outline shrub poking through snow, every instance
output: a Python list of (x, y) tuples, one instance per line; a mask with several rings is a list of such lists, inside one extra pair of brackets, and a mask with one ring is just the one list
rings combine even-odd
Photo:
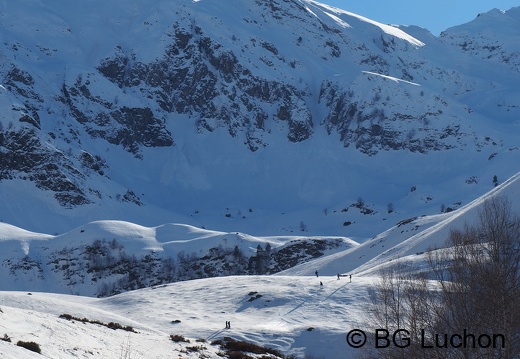
[(197, 352), (202, 351), (206, 348), (204, 346), (200, 345), (198, 346), (187, 346), (186, 349), (187, 350), (191, 352)]
[(222, 340), (217, 340), (210, 343), (213, 345), (218, 345), (222, 348), (226, 350), (226, 354), (228, 358), (237, 359), (245, 359), (254, 358), (244, 353), (258, 354), (263, 355), (271, 355), (277, 358), (283, 358), (290, 359), (293, 357), (289, 356), (289, 357), (282, 354), (278, 351), (274, 349), (264, 347), (251, 343), (243, 341), (239, 341), (229, 337), (226, 337)]
[(251, 296), (248, 300), (248, 302), (251, 302), (257, 299), (262, 297), (262, 295), (260, 294), (256, 294), (255, 296)]
[(26, 349), (40, 354), (41, 353), (41, 349), (38, 343), (32, 342), (19, 341), (18, 340), (17, 345)]
[(183, 336), (181, 335), (176, 335), (172, 334), (171, 336), (170, 334), (170, 339), (175, 342), (184, 342), (189, 343), (190, 341)]
[(6, 334), (3, 334), (5, 335), (1, 338), (0, 339), (1, 340), (7, 342), (11, 342), (11, 338)]
[(101, 325), (114, 330), (120, 329), (123, 330), (136, 333), (132, 326), (125, 326), (118, 323), (113, 322), (105, 323), (98, 320), (92, 320), (85, 318), (83, 318), (75, 317), (69, 314), (63, 314), (58, 317), (64, 319), (71, 321), (75, 320), (80, 322), (94, 324)]

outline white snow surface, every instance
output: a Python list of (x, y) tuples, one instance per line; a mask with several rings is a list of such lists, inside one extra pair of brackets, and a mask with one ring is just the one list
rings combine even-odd
[[(349, 329), (360, 325), (359, 321), (363, 318), (363, 302), (372, 278), (358, 278), (351, 283), (345, 278), (338, 280), (334, 277), (290, 277), (253, 276), (249, 277), (226, 277), (182, 282), (130, 292), (104, 299), (96, 299), (37, 292), (0, 292), (0, 333), (6, 334), (12, 339), (12, 343), (0, 341), (0, 352), (3, 358), (13, 359), (28, 358), (121, 358), (124, 352), (130, 350), (133, 358), (170, 358), (175, 355), (184, 358), (199, 358), (202, 352), (209, 358), (218, 358), (218, 348), (209, 344), (213, 341), (227, 336), (277, 349), (285, 354), (293, 354), (300, 358), (306, 354), (334, 358), (345, 357), (352, 353), (345, 343), (344, 338)], [(121, 330), (114, 330), (95, 324), (88, 324), (57, 318), (62, 314), (69, 314), (75, 317), (106, 322), (114, 322), (133, 327), (138, 333), (131, 333)], [(42, 356), (14, 345), (19, 340), (36, 342), (41, 346)], [(168, 338), (170, 334), (182, 335), (190, 340), (190, 344), (173, 342)], [(185, 347), (202, 345), (206, 348), (200, 352), (188, 352)], [(225, 329), (225, 321), (231, 321), (231, 329)], [(259, 298), (249, 302), (251, 297), (259, 294)], [(196, 339), (206, 339), (204, 343), (196, 342)], [(323, 288), (318, 284), (323, 281)]]
[[(346, 250), (325, 256), (272, 276), (234, 276), (178, 282), (125, 293), (102, 299), (38, 292), (25, 292), (7, 291), (0, 292), (0, 336), (5, 333), (12, 339), (11, 343), (0, 341), (0, 352), (3, 358), (32, 358), (41, 357), (13, 344), (19, 340), (39, 343), (44, 358), (87, 358), (91, 357), (120, 358), (128, 353), (137, 358), (169, 358), (172, 354), (185, 358), (198, 358), (202, 352), (208, 358), (218, 358), (218, 347), (209, 343), (227, 336), (274, 348), (285, 354), (292, 354), (299, 358), (310, 355), (331, 359), (349, 357), (358, 353), (346, 345), (345, 336), (351, 329), (361, 328), (368, 329), (372, 326), (367, 304), (369, 291), (377, 280), (377, 270), (401, 261), (414, 271), (425, 270), (425, 250), (444, 247), (450, 229), (461, 228), (465, 223), (474, 224), (483, 203), (494, 195), (512, 199), (520, 196), (520, 172), (490, 192), (455, 211), (441, 215), (420, 217), (398, 224), (370, 240)], [(85, 225), (63, 236), (77, 236), (88, 233), (98, 236), (117, 236), (135, 244), (134, 251), (157, 250), (169, 243), (162, 233), (176, 234), (191, 244), (192, 251), (197, 245), (206, 246), (199, 239), (217, 237), (219, 233), (182, 225), (167, 225), (155, 228), (147, 228), (120, 221), (103, 221)], [(50, 244), (60, 238), (23, 231), (8, 225), (2, 225), (2, 246), (6, 241), (45, 240)], [(106, 322), (114, 322), (133, 327), (137, 333), (109, 329), (102, 326), (57, 318), (62, 314)], [(174, 343), (168, 339), (170, 334), (181, 335), (189, 339), (190, 343)], [(186, 348), (195, 345), (204, 347), (197, 352), (191, 352)], [(512, 201), (512, 211), (519, 212), (520, 206), (517, 201)], [(231, 321), (231, 329), (225, 329), (225, 321)], [(317, 269), (319, 277), (314, 276)]]
[[(270, 14), (262, 2), (230, 0), (224, 8), (218, 0), (178, 1), (155, 0), (147, 3), (94, 0), (74, 5), (64, 0), (45, 2), (22, 0), (1, 3), (1, 32), (16, 51), (5, 52), (9, 59), (35, 75), (32, 87), (45, 96), (39, 112), (45, 146), (56, 153), (79, 152), (99, 153), (107, 161), (106, 176), (87, 175), (84, 185), (93, 203), (70, 209), (58, 205), (51, 191), (42, 191), (31, 182), (18, 179), (0, 181), (0, 220), (32, 231), (59, 234), (94, 220), (122, 220), (153, 228), (172, 221), (224, 232), (242, 232), (257, 236), (288, 235), (323, 235), (349, 237), (360, 243), (408, 217), (438, 213), (442, 205), (459, 208), (491, 189), (494, 174), (500, 183), (519, 171), (518, 131), (519, 127), (518, 71), (512, 71), (518, 54), (517, 27), (509, 25), (518, 20), (517, 8), (503, 13), (492, 12), (464, 26), (449, 29), (438, 39), (423, 29), (383, 25), (346, 11), (309, 0), (280, 3), (280, 17), (290, 14), (281, 22), (263, 19)], [(115, 56), (117, 48), (135, 53), (136, 61), (153, 61), (162, 57), (171, 37), (172, 18), (185, 27), (195, 22), (258, 77), (288, 84), (309, 95), (303, 99), (312, 115), (315, 133), (305, 142), (289, 143), (283, 123), (270, 121), (263, 135), (267, 146), (252, 152), (245, 148), (243, 132), (232, 139), (223, 127), (211, 133), (196, 133), (194, 119), (185, 114), (164, 114), (167, 129), (173, 134), (175, 146), (168, 148), (142, 148), (142, 160), (105, 141), (93, 138), (80, 129), (78, 149), (61, 138), (53, 139), (47, 133), (63, 131), (74, 118), (60, 116), (68, 110), (55, 101), (64, 83), (70, 86), (80, 79), (88, 83), (92, 96), (112, 100), (117, 86), (98, 73), (99, 61)], [(451, 140), (452, 149), (423, 153), (404, 150), (382, 149), (373, 157), (359, 152), (354, 143), (346, 148), (335, 129), (330, 133), (322, 122), (330, 110), (319, 96), (321, 86), (330, 80), (332, 85), (354, 95), (350, 101), (365, 106), (363, 117), (375, 109), (383, 110), (388, 122), (368, 124), (361, 129), (369, 133), (376, 124), (389, 131), (399, 131), (407, 141), (422, 142), (432, 128), (461, 134)], [(27, 126), (16, 120), (27, 110), (19, 97), (0, 87), (1, 118), (2, 128)], [(473, 53), (460, 52), (466, 37), (485, 29), (488, 37), (470, 47), (477, 53), (498, 41), (506, 51), (476, 61)], [(126, 93), (118, 92), (121, 106), (159, 108), (131, 87)], [(142, 201), (144, 206), (113, 200), (131, 188)], [(366, 216), (348, 207), (361, 198), (373, 212)], [(280, 51), (276, 56), (260, 46), (250, 46), (256, 41), (270, 43)], [(418, 68), (408, 68), (408, 78), (399, 67), (403, 60)], [(336, 44), (339, 58), (331, 55), (332, 44)], [(296, 6), (304, 6), (306, 17), (297, 11)], [(305, 115), (304, 111), (291, 113), (294, 118)], [(264, 104), (266, 113), (272, 115), (273, 109)], [(497, 37), (507, 28), (509, 37)], [(307, 231), (299, 233), (303, 222)], [(495, 23), (502, 25), (494, 34)], [(294, 69), (286, 64), (294, 60)]]
[(368, 71), (363, 71), (363, 73), (370, 75), (379, 76), (383, 78), (391, 80), (397, 83), (401, 82), (417, 86), (419, 86), (421, 85), (410, 81), (408, 81), (394, 77), (386, 75), (376, 73)]
[(325, 13), (330, 16), (337, 21), (350, 27), (341, 17), (353, 17), (362, 21), (376, 26), (388, 34), (404, 40), (415, 46), (424, 46), (425, 44), (421, 41), (415, 38), (399, 28), (395, 26), (384, 24), (378, 22), (362, 16), (340, 9), (336, 7), (320, 3), (313, 0), (308, 1), (308, 2), (319, 8), (325, 10)]
[[(54, 204), (52, 195), (23, 180), (1, 181), (0, 244), (2, 254), (35, 255), (43, 248), (59, 248), (101, 238), (122, 240), (131, 255), (157, 251), (206, 250), (226, 240), (252, 252), (258, 242), (282, 246), (290, 240), (315, 236), (340, 236), (350, 248), (330, 254), (272, 276), (230, 277), (195, 280), (139, 290), (101, 299), (52, 293), (55, 282), (27, 293), (16, 280), (0, 279), (0, 296), (0, 338), (6, 333), (14, 342), (0, 341), (1, 358), (122, 358), (126, 352), (130, 358), (199, 358), (201, 353), (187, 351), (186, 346), (199, 345), (197, 338), (207, 339), (202, 352), (209, 358), (219, 358), (217, 349), (208, 343), (225, 335), (276, 348), (301, 359), (306, 354), (329, 359), (351, 357), (357, 353), (345, 344), (345, 334), (351, 329), (368, 326), (371, 321), (364, 302), (380, 268), (403, 260), (414, 270), (424, 270), (426, 250), (443, 246), (450, 230), (474, 221), (484, 200), (498, 194), (511, 199), (514, 211), (520, 211), (518, 75), (518, 28), (519, 8), (504, 12), (493, 11), (468, 24), (449, 29), (438, 39), (423, 29), (391, 27), (311, 0), (300, 0), (314, 19), (341, 27), (349, 40), (341, 48), (343, 55), (364, 44), (374, 50), (390, 37), (406, 58), (424, 66), (410, 82), (397, 73), (370, 70), (333, 58), (318, 64), (320, 56), (328, 55), (319, 36), (307, 32), (298, 54), (285, 53), (291, 36), (298, 37), (296, 22), (270, 29), (269, 38), (287, 59), (298, 58), (299, 66), (291, 73), (270, 69), (261, 62), (252, 65), (267, 78), (281, 79), (316, 94), (321, 84), (316, 76), (317, 69), (352, 90), (355, 100), (381, 96), (390, 115), (401, 102), (409, 103), (408, 113), (425, 113), (440, 106), (447, 115), (431, 120), (487, 135), (475, 146), (464, 139), (460, 148), (427, 154), (383, 151), (374, 156), (362, 155), (319, 128), (306, 143), (290, 143), (273, 124), (267, 147), (255, 153), (244, 151), (242, 141), (231, 141), (224, 130), (210, 135), (195, 133), (185, 115), (168, 124), (177, 144), (173, 149), (143, 149), (143, 155), (151, 164), (146, 172), (135, 172), (136, 158), (104, 142), (82, 138), (86, 150), (102, 149), (110, 159), (109, 179), (96, 179), (91, 185), (113, 195), (127, 188), (141, 188), (147, 209), (107, 201), (69, 211)], [(22, 0), (0, 3), (0, 36), (18, 43), (17, 61), (25, 67), (45, 69), (46, 79), (36, 79), (36, 86), (52, 97), (64, 82), (73, 83), (86, 67), (90, 72), (101, 60), (113, 55), (115, 45), (138, 45), (140, 60), (156, 60), (168, 40), (164, 30), (176, 11), (195, 14), (197, 21), (222, 39), (237, 56), (258, 55), (258, 49), (235, 48), (230, 39), (243, 24), (235, 19), (248, 12), (253, 24), (262, 21), (262, 14), (251, 13), (245, 0), (224, 9), (217, 0), (182, 1), (174, 8), (168, 0), (115, 2), (95, 0), (77, 3), (64, 0), (49, 2)], [(0, 83), (1, 124), (6, 127), (24, 111), (24, 105)], [(57, 318), (61, 314), (134, 326), (138, 334)], [(94, 75), (91, 88), (96, 96), (110, 94), (114, 85)], [(422, 136), (417, 119), (401, 122), (400, 129), (414, 138)], [(17, 340), (34, 341), (41, 345), (42, 356), (14, 345)], [(470, 45), (464, 55), (459, 52), (467, 37), (484, 29), (481, 42)], [(118, 99), (127, 106), (150, 105), (146, 99), (128, 95)], [(351, 206), (360, 197), (375, 214), (367, 216)], [(175, 333), (190, 338), (191, 344), (174, 344), (167, 336)], [(42, 122), (44, 131), (53, 131), (58, 121), (50, 115)], [(503, 52), (480, 52), (500, 40)], [(322, 104), (311, 109), (320, 120), (326, 114)], [(57, 151), (66, 146), (48, 139), (47, 145)], [(259, 27), (249, 36), (262, 38), (265, 30)], [(439, 214), (441, 204), (455, 208), (452, 212)], [(500, 185), (494, 189), (491, 180), (498, 173)], [(230, 27), (215, 25), (215, 17)], [(486, 26), (502, 24), (503, 31)], [(224, 322), (230, 320), (232, 329), (224, 329)], [(253, 292), (262, 296), (249, 302)], [(473, 62), (475, 54), (484, 58)], [(509, 35), (498, 39), (496, 33)]]

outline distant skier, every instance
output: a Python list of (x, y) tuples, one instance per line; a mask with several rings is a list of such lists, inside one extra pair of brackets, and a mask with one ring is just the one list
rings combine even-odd
[(337, 280), (341, 279), (340, 278), (340, 274), (338, 272), (337, 276)]
[(230, 329), (230, 321), (226, 321), (225, 324), (226, 326), (225, 327), (226, 329)]
[(318, 272), (316, 269), (315, 273), (316, 277), (319, 277)]
[(320, 288), (323, 288), (323, 284), (320, 280)]
[(350, 273), (349, 278), (350, 283), (351, 282), (352, 276)]

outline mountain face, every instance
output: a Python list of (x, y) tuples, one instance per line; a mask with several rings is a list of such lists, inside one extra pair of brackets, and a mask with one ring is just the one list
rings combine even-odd
[(95, 1), (74, 6), (63, 0), (47, 4), (23, 0), (1, 4), (2, 60), (0, 67), (0, 162), (1, 220), (27, 229), (56, 233), (96, 219), (118, 218), (148, 225), (175, 221), (229, 231), (239, 230), (254, 233), (292, 232), (346, 234), (367, 238), (388, 227), (387, 218), (396, 223), (409, 217), (464, 205), (517, 171), (520, 108), (519, 37), (520, 12), (517, 7), (506, 12), (495, 10), (477, 17), (473, 22), (446, 30), (438, 39), (420, 27), (391, 27), (311, 0), (185, 1), (172, 2), (159, 0), (144, 4), (138, 1)]

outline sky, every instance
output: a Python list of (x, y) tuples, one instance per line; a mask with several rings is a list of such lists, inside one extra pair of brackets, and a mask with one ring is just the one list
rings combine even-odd
[(483, 13), (495, 8), (502, 10), (506, 10), (516, 6), (520, 6), (520, 0), (441, 0), (429, 1), (407, 0), (319, 0), (317, 1), (335, 6), (385, 24), (412, 25), (418, 25), (431, 31), (434, 35), (438, 35), (444, 30), (450, 27), (462, 24), (473, 20), (479, 13)]

